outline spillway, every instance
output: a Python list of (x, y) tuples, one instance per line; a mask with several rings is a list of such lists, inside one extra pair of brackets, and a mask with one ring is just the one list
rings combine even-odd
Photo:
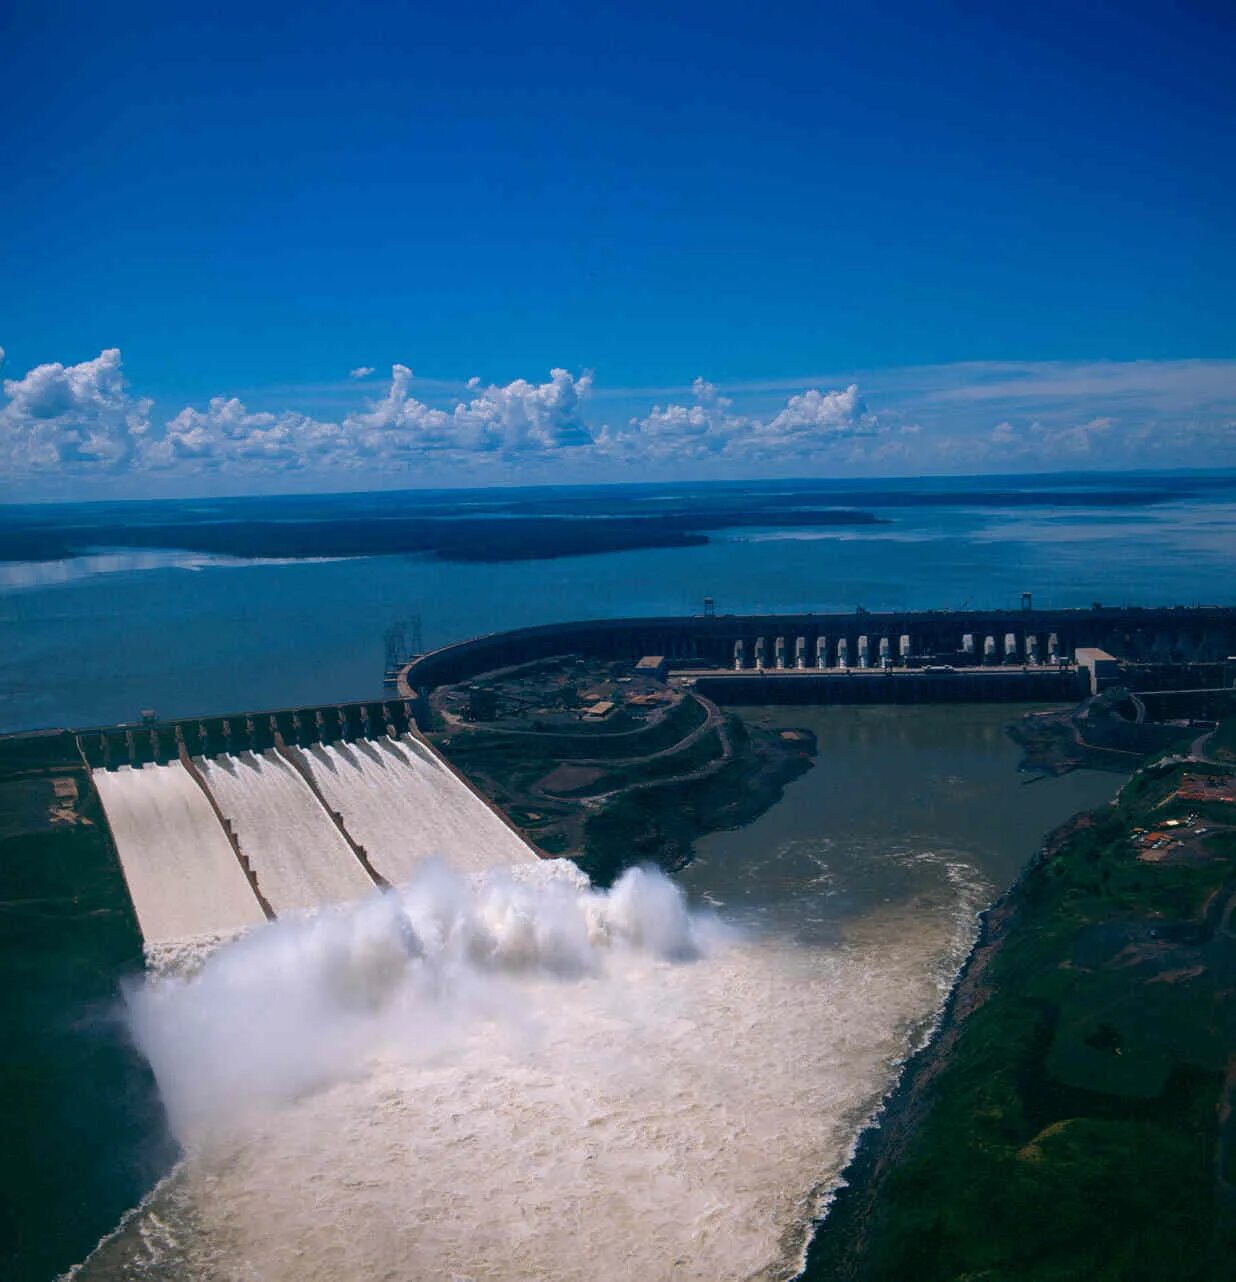
[(251, 860), (260, 889), (277, 914), (361, 897), (374, 890), (373, 882), (304, 779), (276, 751), (253, 752), (199, 759), (195, 762), (223, 814), (230, 820), (242, 851)]
[(497, 866), (536, 861), (534, 851), (424, 745), (406, 735), (400, 740), (383, 739), (294, 750), (331, 808), (339, 812), (351, 837), (364, 848), (375, 871), (394, 884), (404, 883), (423, 860), (438, 857), (458, 872), (478, 872)]
[(148, 946), (228, 934), (265, 921), (264, 913), (205, 794), (180, 761), (167, 764), (94, 771), (92, 777), (103, 804), (144, 939)]

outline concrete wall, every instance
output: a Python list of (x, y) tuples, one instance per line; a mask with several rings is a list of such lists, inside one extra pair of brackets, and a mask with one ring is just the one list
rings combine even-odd
[(1048, 670), (974, 670), (940, 674), (854, 670), (848, 673), (775, 672), (771, 673), (737, 672), (697, 677), (696, 690), (720, 705), (909, 704), (959, 702), (1048, 702), (1073, 701), (1085, 693), (1073, 671)]
[[(405, 669), (404, 680), (410, 692), (463, 681), (484, 672), (558, 654), (575, 653), (634, 661), (645, 654), (663, 654), (677, 669), (695, 664), (733, 669), (738, 645), (746, 668), (754, 667), (756, 651), (763, 651), (767, 667), (775, 666), (775, 639), (785, 636), (789, 655), (798, 653), (798, 639), (816, 667), (821, 641), (828, 666), (836, 664), (842, 642), (850, 665), (858, 664), (859, 638), (866, 636), (872, 663), (878, 662), (881, 641), (888, 638), (890, 651), (901, 664), (901, 637), (907, 637), (911, 664), (932, 658), (958, 666), (981, 664), (988, 649), (990, 662), (1015, 664), (1051, 657), (1051, 638), (1059, 655), (1068, 659), (1078, 647), (1099, 647), (1120, 658), (1164, 662), (1220, 660), (1236, 650), (1236, 607), (1102, 608), (1087, 610), (1037, 610), (676, 617), (579, 621), (497, 633), (447, 646), (423, 656)], [(973, 638), (972, 652), (962, 645), (966, 636)], [(1014, 649), (1009, 653), (1005, 642), (1011, 633)]]
[(122, 765), (163, 764), (178, 757), (181, 744), (191, 757), (210, 757), (222, 754), (264, 753), (275, 747), (277, 736), (289, 745), (348, 742), (381, 737), (392, 728), (396, 735), (404, 735), (414, 722), (413, 700), (393, 699), (198, 718), (77, 731), (82, 753), (91, 767), (115, 769)]

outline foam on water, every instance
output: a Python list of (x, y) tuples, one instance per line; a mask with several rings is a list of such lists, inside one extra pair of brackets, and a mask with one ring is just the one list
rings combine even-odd
[(810, 1224), (903, 1057), (933, 1017), (971, 937), (979, 887), (942, 864), (929, 907), (911, 897), (868, 915), (841, 944), (810, 946), (773, 933), (741, 932), (687, 909), (681, 891), (658, 872), (633, 870), (606, 893), (593, 889), (572, 865), (556, 861), (468, 878), (428, 867), (397, 893), (261, 928), (215, 952), (192, 977), (153, 977), (129, 995), (135, 1037), (152, 1064), (186, 1157), (176, 1172), (79, 1271), (86, 1278), (362, 1279), (420, 1277), (610, 1279), (790, 1277), (797, 1269)]

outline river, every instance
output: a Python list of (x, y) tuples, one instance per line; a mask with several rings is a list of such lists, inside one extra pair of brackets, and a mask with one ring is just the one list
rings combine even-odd
[[(221, 959), (214, 976), (138, 1007), (137, 1036), (152, 1058), (188, 1156), (140, 1213), (88, 1263), (85, 1279), (130, 1279), (171, 1272), (182, 1277), (342, 1278), (420, 1276), (491, 1278), (787, 1278), (796, 1271), (814, 1218), (904, 1057), (924, 1037), (973, 938), (976, 913), (1013, 878), (1051, 826), (1113, 794), (1116, 778), (1087, 772), (1030, 783), (1016, 772), (1018, 751), (1003, 732), (1007, 711), (979, 705), (958, 708), (755, 710), (750, 714), (775, 727), (809, 726), (820, 740), (818, 764), (789, 787), (783, 801), (745, 829), (708, 836), (678, 880), (703, 932), (698, 950), (677, 951), (680, 925), (664, 901), (622, 892), (598, 909), (593, 892), (520, 900), (516, 911), (551, 957), (575, 904), (636, 926), (585, 953), (583, 968), (529, 964), (435, 969), (432, 993), (390, 984), (382, 922), (346, 926), (347, 940), (365, 939), (361, 970), (352, 946), (300, 934), (280, 943), (277, 928)], [(513, 901), (414, 881), (407, 900), (412, 921), (450, 909), (488, 923), (510, 921)], [(335, 997), (360, 985), (373, 1026), (362, 1034)], [(300, 960), (287, 979), (286, 948)]]

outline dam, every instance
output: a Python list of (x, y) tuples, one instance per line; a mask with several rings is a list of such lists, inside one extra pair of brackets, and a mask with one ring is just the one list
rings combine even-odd
[[(412, 660), (399, 672), (398, 690), (406, 698), (486, 672), (567, 653), (632, 662), (649, 655), (661, 656), (673, 672), (705, 674), (714, 684), (709, 697), (736, 702), (879, 702), (1028, 701), (1074, 697), (1073, 657), (1080, 648), (1098, 648), (1144, 672), (1145, 689), (1166, 688), (1173, 673), (1185, 667), (1221, 665), (1236, 652), (1236, 608), (1223, 606), (1126, 607), (1050, 610), (1035, 608), (1027, 593), (1020, 610), (824, 614), (704, 615), (590, 620), (551, 624), (484, 635), (438, 648)], [(852, 679), (866, 673), (893, 673), (902, 685), (862, 685)], [(969, 682), (938, 680), (959, 674), (970, 678)], [(721, 673), (744, 679), (717, 683)], [(749, 677), (769, 678), (752, 687)]]
[(399, 698), (97, 728), (75, 733), (78, 750), (92, 771), (147, 944), (228, 935), (268, 918), (362, 898), (376, 887), (403, 884), (429, 859), (466, 875), (539, 858), (518, 830), (423, 737), (417, 726), (433, 719), (427, 696), (434, 688), (566, 653), (623, 661), (656, 654), (660, 668), (716, 705), (1073, 702), (1089, 691), (1084, 656), (1099, 646), (1131, 690), (1166, 689), (1195, 674), (1198, 686), (1230, 686), (1236, 673), (1236, 609), (1224, 607), (1033, 609), (1027, 596), (1020, 611), (834, 615), (702, 616), (581, 621), (520, 629), (454, 643), (413, 659), (398, 673)]
[[(415, 731), (404, 707), (378, 704), (229, 717), (189, 723), (157, 723), (78, 733), (77, 743), (103, 807), (147, 949), (229, 937), (268, 919), (362, 899), (379, 887), (404, 883), (429, 859), (463, 875), (538, 860), (535, 851)], [(283, 727), (302, 742), (285, 740)]]
[[(137, 1045), (152, 1067), (187, 1158), (84, 1267), (88, 1282), (114, 1282), (150, 1249), (165, 1252), (155, 1271), (196, 1280), (247, 1267), (275, 1280), (390, 1274), (587, 1278), (600, 1258), (613, 1278), (790, 1276), (825, 1190), (841, 1175), (861, 1121), (872, 1116), (907, 1050), (925, 1033), (971, 941), (976, 912), (1030, 855), (1035, 834), (1111, 791), (1108, 782), (1071, 776), (1023, 789), (1000, 707), (811, 709), (826, 765), (767, 813), (768, 825), (716, 833), (681, 879), (690, 896), (685, 912), (670, 883), (633, 872), (607, 890), (568, 880), (565, 861), (541, 861), (455, 773), (435, 744), (463, 763), (460, 729), (421, 739), (417, 697), (206, 716), (59, 733), (46, 744), (89, 764), (148, 946), (149, 967), (133, 1009)], [(738, 681), (811, 695), (817, 681), (876, 701), (886, 689), (951, 699), (971, 681), (1016, 694), (1032, 679), (1074, 688), (1068, 664), (988, 663), (934, 674), (890, 654), (892, 668), (810, 669), (811, 637), (776, 619), (726, 627), (711, 653), (681, 653), (636, 734), (681, 809), (684, 777), (707, 745), (713, 721), (674, 680)], [(575, 731), (536, 730), (555, 770), (565, 741), (593, 764), (555, 782), (561, 792), (610, 790), (635, 747), (613, 723), (583, 721)], [(195, 971), (163, 965), (154, 942), (243, 934), (209, 953)], [(766, 638), (767, 669), (724, 661), (743, 635)], [(622, 702), (649, 697), (625, 663), (607, 673)], [(777, 713), (768, 738), (781, 742), (805, 722), (798, 707)], [(523, 862), (531, 875), (476, 877), (473, 871)], [(586, 693), (589, 683), (570, 662), (562, 676)], [(626, 642), (641, 650), (658, 635), (632, 630)], [(537, 739), (513, 739), (524, 767)], [(458, 874), (422, 872), (432, 859)]]

